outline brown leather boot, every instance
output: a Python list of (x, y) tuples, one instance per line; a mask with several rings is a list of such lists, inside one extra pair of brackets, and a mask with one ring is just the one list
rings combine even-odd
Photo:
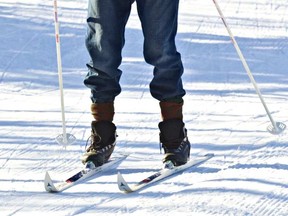
[(174, 119), (170, 119), (159, 123), (160, 135), (160, 142), (162, 145), (163, 150), (164, 148), (165, 155), (163, 161), (164, 163), (168, 161), (171, 161), (175, 166), (179, 166), (184, 164), (188, 161), (190, 154), (190, 146), (191, 146), (187, 136), (187, 131), (182, 120)]
[(190, 154), (190, 143), (187, 136), (187, 131), (183, 122), (183, 112), (182, 114), (183, 100), (181, 99), (178, 101), (161, 101), (160, 104), (162, 119), (163, 121), (159, 123), (160, 135), (160, 145), (161, 143), (164, 150), (165, 154), (163, 162), (170, 161), (176, 166), (183, 165), (188, 161)]
[(102, 165), (108, 161), (113, 151), (116, 144), (116, 126), (112, 123), (114, 115), (114, 103), (113, 102), (109, 103), (93, 103), (91, 106), (91, 112), (95, 120), (91, 124), (91, 135), (89, 139), (90, 145), (86, 150), (81, 159), (83, 164), (87, 163), (88, 161), (92, 161), (96, 167)]
[(90, 145), (86, 150), (81, 159), (83, 164), (87, 163), (89, 161), (93, 162), (96, 167), (102, 165), (108, 161), (113, 151), (116, 144), (116, 127), (112, 122), (106, 121), (92, 121), (91, 126), (91, 135), (89, 139), (90, 141)]

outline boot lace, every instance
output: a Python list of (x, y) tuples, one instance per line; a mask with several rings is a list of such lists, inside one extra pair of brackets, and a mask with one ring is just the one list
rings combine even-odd
[[(99, 144), (101, 143), (102, 139), (97, 133), (93, 133), (93, 130), (91, 134), (89, 137), (86, 142), (85, 149), (87, 152), (95, 150), (93, 151), (96, 151), (100, 149), (100, 145)], [(87, 149), (88, 143), (90, 143), (90, 145)]]

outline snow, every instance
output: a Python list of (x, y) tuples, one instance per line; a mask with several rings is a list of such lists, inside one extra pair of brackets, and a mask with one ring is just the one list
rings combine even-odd
[[(133, 194), (122, 194), (117, 187), (117, 170), (112, 170), (97, 178), (71, 188), (60, 194), (50, 194), (45, 191), (43, 181), (46, 171), (50, 171), (53, 179), (60, 181), (82, 167), (79, 159), (85, 148), (86, 141), (89, 136), (91, 123), (89, 91), (82, 83), (86, 72), (85, 64), (89, 59), (84, 44), (87, 0), (63, 0), (58, 2), (59, 12), (65, 100), (66, 131), (76, 136), (77, 142), (65, 149), (55, 142), (55, 137), (62, 133), (61, 113), (54, 32), (53, 1), (41, 0), (0, 0), (0, 93), (1, 108), (0, 113), (0, 215), (98, 215), (171, 215), (175, 213), (179, 215), (288, 215), (288, 164), (287, 129), (281, 135), (272, 135), (265, 129), (271, 123), (241, 63), (212, 1), (206, 0), (180, 0), (178, 48), (182, 55), (185, 71), (183, 79), (186, 90), (184, 113), (186, 126), (192, 147), (191, 156), (214, 153), (215, 157), (202, 165)], [(274, 119), (287, 125), (288, 95), (287, 61), (288, 53), (288, 4), (286, 0), (220, 0), (219, 4), (246, 59)], [(132, 154), (118, 168), (129, 183), (137, 182), (162, 166), (159, 152), (158, 123), (160, 119), (158, 102), (151, 97), (148, 86), (152, 76), (152, 67), (144, 62), (142, 54), (142, 35), (140, 25), (134, 5), (126, 31), (126, 45), (123, 51), (122, 77), (121, 84), (124, 92), (115, 100), (116, 110), (115, 122), (119, 136), (115, 154), (125, 152)]]

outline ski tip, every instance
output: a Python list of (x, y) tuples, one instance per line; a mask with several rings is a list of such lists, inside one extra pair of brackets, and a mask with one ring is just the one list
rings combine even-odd
[(46, 171), (45, 176), (44, 182), (46, 186), (46, 183), (52, 182), (52, 180), (48, 172), (49, 171)]
[(117, 178), (118, 186), (119, 190), (125, 193), (129, 193), (134, 191), (129, 187), (127, 183), (120, 172), (118, 172)]
[(51, 178), (48, 172), (46, 172), (44, 182), (44, 186), (46, 191), (49, 192), (57, 192), (57, 190), (53, 183)]

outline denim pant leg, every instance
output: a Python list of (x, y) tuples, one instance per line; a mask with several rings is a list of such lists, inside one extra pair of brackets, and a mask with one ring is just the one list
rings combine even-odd
[(150, 91), (153, 97), (161, 101), (181, 98), (185, 95), (185, 91), (183, 88), (181, 77), (183, 73), (183, 67), (180, 54), (177, 51), (175, 43), (175, 39), (177, 32), (178, 12), (179, 0), (137, 0), (137, 7), (142, 26), (144, 37), (144, 55), (146, 62), (154, 66), (154, 76), (150, 84)]
[(89, 0), (88, 7), (88, 12), (87, 25), (86, 46), (91, 58), (91, 63), (87, 65), (88, 67), (88, 73), (84, 80), (84, 84), (91, 89), (91, 98), (93, 103), (113, 102), (116, 96), (121, 93), (121, 89), (119, 82), (122, 73), (118, 68), (120, 65), (122, 60), (121, 53), (125, 41), (124, 36), (125, 27), (131, 10), (131, 0)]

